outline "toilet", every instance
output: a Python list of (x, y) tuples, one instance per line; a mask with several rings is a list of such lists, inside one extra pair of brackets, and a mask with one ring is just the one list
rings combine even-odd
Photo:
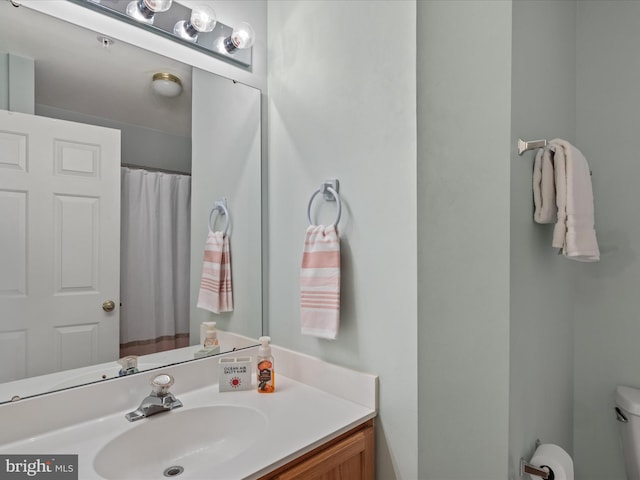
[(640, 480), (640, 389), (623, 386), (616, 387), (615, 403), (616, 405), (615, 410), (620, 430), (626, 471), (628, 480)]

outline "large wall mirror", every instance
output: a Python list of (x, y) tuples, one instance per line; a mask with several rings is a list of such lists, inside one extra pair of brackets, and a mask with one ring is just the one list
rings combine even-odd
[[(193, 359), (199, 346), (201, 322), (216, 321), (222, 352), (250, 345), (262, 332), (261, 115), (259, 90), (99, 34), (22, 6), (0, 1), (0, 93), (23, 88), (19, 77), (6, 68), (25, 59), (35, 65), (35, 115), (0, 111), (0, 220), (0, 248), (5, 251), (0, 279), (0, 402), (119, 376), (118, 359), (125, 355), (138, 355), (140, 371)], [(222, 230), (229, 224), (233, 310), (216, 313), (197, 307), (205, 244), (210, 229)], [(182, 93), (168, 98), (151, 90), (153, 74), (167, 73), (180, 78)], [(93, 167), (97, 178), (111, 178), (113, 191), (105, 188), (104, 198), (91, 177)], [(100, 146), (99, 133), (118, 140), (116, 153)], [(110, 291), (96, 271), (107, 270), (116, 277), (116, 287)], [(39, 162), (50, 177), (31, 182), (23, 179), (38, 169)], [(114, 237), (116, 257), (95, 253)], [(98, 223), (112, 216), (101, 209), (107, 204), (117, 204), (111, 226)], [(64, 186), (84, 181), (85, 186), (69, 194)], [(229, 216), (212, 208), (224, 198)], [(35, 155), (40, 135), (43, 139), (42, 157)], [(76, 314), (63, 309), (77, 300)], [(153, 252), (156, 242), (171, 253)], [(40, 244), (29, 239), (47, 231)], [(29, 130), (32, 120), (45, 122)], [(132, 248), (131, 234), (140, 237)], [(161, 191), (157, 204), (151, 198)]]

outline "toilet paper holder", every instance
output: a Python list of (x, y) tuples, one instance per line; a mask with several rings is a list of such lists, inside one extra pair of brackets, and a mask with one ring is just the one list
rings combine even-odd
[[(537, 467), (532, 465), (526, 461), (522, 457), (520, 460), (520, 476), (522, 477), (526, 474), (534, 475), (539, 477), (544, 480), (554, 480), (555, 476), (552, 470), (548, 467)], [(540, 439), (537, 439), (535, 443), (536, 450), (541, 444)]]
[(539, 468), (529, 464), (522, 457), (520, 460), (520, 472), (521, 478), (524, 474), (528, 474), (537, 476), (544, 480), (553, 480), (554, 478), (553, 472), (547, 467), (542, 467), (546, 469)]

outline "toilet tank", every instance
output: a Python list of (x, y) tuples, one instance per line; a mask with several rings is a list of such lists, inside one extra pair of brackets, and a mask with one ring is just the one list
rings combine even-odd
[(623, 386), (617, 386), (615, 395), (616, 411), (622, 443), (626, 471), (628, 480), (640, 480), (640, 389)]

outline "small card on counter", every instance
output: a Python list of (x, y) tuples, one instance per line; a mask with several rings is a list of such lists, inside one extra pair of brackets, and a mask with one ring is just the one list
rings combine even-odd
[(252, 357), (227, 357), (219, 359), (219, 392), (248, 390), (252, 388), (252, 370), (253, 361)]

